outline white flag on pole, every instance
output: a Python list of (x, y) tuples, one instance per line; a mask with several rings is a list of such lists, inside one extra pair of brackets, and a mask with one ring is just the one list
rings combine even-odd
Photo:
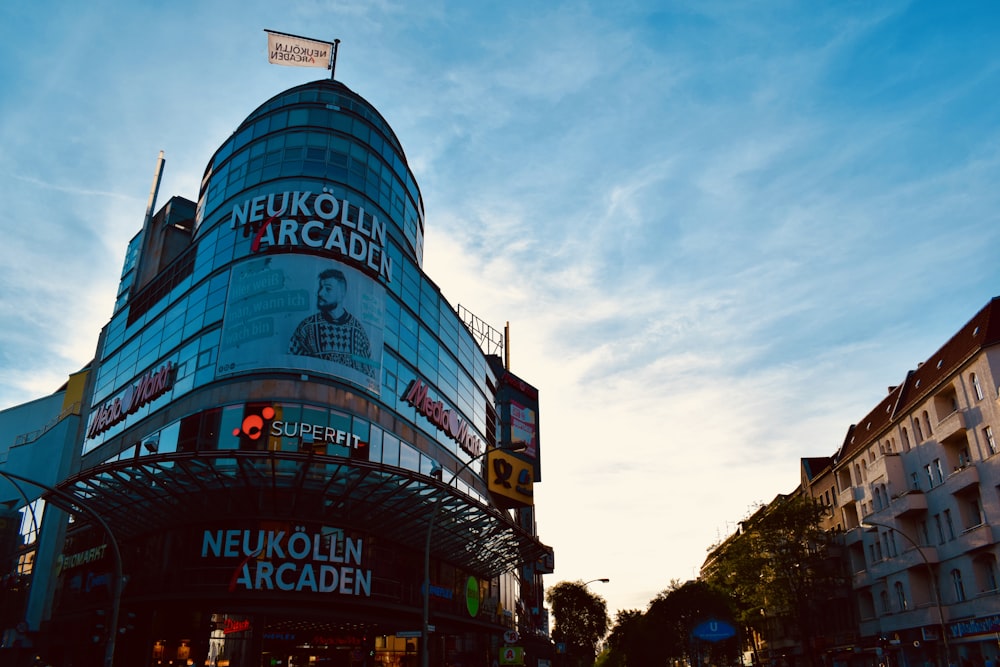
[(268, 57), (269, 63), (287, 66), (312, 67), (320, 67), (328, 69), (331, 67), (331, 51), (334, 44), (266, 30), (268, 37)]

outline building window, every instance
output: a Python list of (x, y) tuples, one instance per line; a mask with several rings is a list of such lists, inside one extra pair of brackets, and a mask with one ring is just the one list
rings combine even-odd
[(884, 590), (880, 592), (880, 602), (882, 609), (882, 614), (887, 614), (891, 613), (889, 602), (889, 596), (887, 591)]
[(898, 607), (901, 612), (908, 610), (908, 605), (905, 594), (904, 588), (901, 582), (895, 582), (894, 587)]
[(983, 524), (983, 513), (978, 492), (962, 496), (963, 501), (961, 509), (963, 514), (964, 523), (966, 530), (979, 526)]
[(996, 566), (996, 559), (991, 553), (978, 558), (974, 561), (974, 565), (977, 583), (981, 591), (985, 593), (998, 591), (998, 584)]
[(918, 472), (911, 472), (911, 490), (916, 491), (920, 490)]
[(924, 468), (928, 481), (930, 489), (934, 487), (934, 480), (932, 470), (932, 466), (928, 463)]
[(934, 470), (936, 475), (937, 483), (939, 484), (943, 483), (944, 479), (943, 468), (940, 459), (934, 459)]
[(910, 451), (910, 444), (909, 435), (907, 429), (904, 427), (901, 432), (902, 434), (902, 443), (904, 451)]
[(928, 437), (932, 436), (933, 434), (929, 418), (929, 414), (926, 410), (922, 413), (924, 420)]
[(948, 540), (950, 541), (955, 539), (955, 533), (952, 518), (951, 511), (948, 509), (944, 510), (945, 524), (947, 529), (948, 535)]
[(892, 530), (882, 534), (882, 536), (884, 543), (884, 551), (887, 557), (890, 558), (896, 557), (895, 538)]
[(957, 569), (951, 570), (951, 575), (955, 596), (955, 600), (958, 602), (962, 602), (966, 600), (966, 595), (962, 579), (961, 572)]
[(997, 454), (997, 447), (992, 430), (991, 426), (986, 426), (983, 430), (983, 435), (989, 451), (990, 456)]
[(917, 444), (921, 443), (924, 439), (921, 424), (918, 417), (914, 422), (915, 436)]
[(982, 400), (984, 396), (981, 385), (977, 376), (974, 372), (970, 375), (970, 379), (973, 387), (974, 394), (977, 400)]
[(940, 514), (935, 514), (934, 519), (938, 535), (939, 544), (945, 544), (945, 536), (942, 525), (941, 520)]

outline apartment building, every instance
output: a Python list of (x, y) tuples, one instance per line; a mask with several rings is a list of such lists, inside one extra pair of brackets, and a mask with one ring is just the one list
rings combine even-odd
[(949, 340), (915, 369), (859, 422), (851, 427), (828, 469), (802, 475), (803, 491), (828, 507), (826, 528), (842, 532), (858, 615), (858, 641), (853, 653), (890, 665), (980, 664), (997, 659), (1000, 630), (1000, 592), (997, 569), (1000, 535), (1000, 465), (996, 435), (1000, 430), (1000, 298), (994, 298)]

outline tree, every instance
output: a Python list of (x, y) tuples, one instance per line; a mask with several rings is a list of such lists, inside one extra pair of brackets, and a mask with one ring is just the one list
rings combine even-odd
[(571, 664), (588, 665), (593, 664), (598, 643), (608, 630), (608, 619), (605, 599), (587, 589), (582, 581), (557, 583), (546, 592), (546, 599), (549, 604), (554, 619), (553, 640), (557, 643), (564, 643)]
[(691, 664), (697, 664), (697, 655), (713, 657), (712, 664), (731, 664), (736, 662), (738, 654), (738, 641), (726, 640), (715, 644), (698, 642), (691, 634), (700, 623), (711, 620), (728, 622), (733, 618), (730, 600), (727, 595), (703, 580), (694, 580), (679, 585), (675, 583), (652, 601), (646, 614), (646, 622), (655, 640), (658, 652), (661, 657), (673, 658)]
[(607, 649), (598, 661), (598, 667), (624, 667), (629, 664), (643, 664), (634, 658), (638, 653), (638, 646), (642, 642), (644, 629), (642, 612), (638, 610), (621, 610), (616, 613), (615, 620), (607, 640)]
[(769, 642), (774, 641), (779, 628), (786, 629), (795, 645), (801, 646), (807, 660), (815, 665), (812, 648), (816, 630), (822, 626), (823, 601), (831, 598), (843, 581), (835, 559), (831, 557), (832, 536), (820, 529), (823, 507), (804, 495), (781, 495), (742, 522), (739, 532), (714, 549), (702, 575), (718, 588), (730, 591), (741, 624)]

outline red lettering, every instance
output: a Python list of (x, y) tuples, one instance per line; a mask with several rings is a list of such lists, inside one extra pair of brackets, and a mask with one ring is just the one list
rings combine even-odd
[(95, 415), (88, 430), (88, 438), (95, 437), (135, 412), (142, 407), (165, 393), (172, 386), (173, 374), (173, 367), (171, 362), (167, 362), (156, 372), (149, 371), (139, 379), (137, 383), (127, 388), (120, 396), (106, 402), (95, 411)]

